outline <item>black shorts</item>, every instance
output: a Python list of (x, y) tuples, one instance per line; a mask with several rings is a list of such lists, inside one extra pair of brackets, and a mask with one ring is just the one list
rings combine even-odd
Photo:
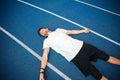
[(96, 61), (97, 59), (101, 59), (105, 61), (107, 61), (109, 59), (109, 55), (108, 55), (104, 52), (91, 45), (84, 43), (83, 46), (79, 52), (72, 61), (79, 69), (85, 76), (91, 75), (97, 79), (98, 80), (100, 80), (102, 76), (102, 74), (94, 67), (95, 66), (91, 64), (90, 61)]

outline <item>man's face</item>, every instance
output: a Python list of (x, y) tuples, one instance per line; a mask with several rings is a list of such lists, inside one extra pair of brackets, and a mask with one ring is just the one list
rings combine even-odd
[(40, 30), (40, 34), (45, 37), (49, 36), (48, 35), (48, 31), (49, 32), (48, 28), (44, 28)]

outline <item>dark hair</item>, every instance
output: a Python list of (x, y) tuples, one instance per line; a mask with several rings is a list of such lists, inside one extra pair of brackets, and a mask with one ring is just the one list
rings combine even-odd
[(46, 29), (46, 27), (42, 27), (37, 30), (39, 31), (37, 31), (39, 36), (43, 36), (40, 34), (41, 29)]

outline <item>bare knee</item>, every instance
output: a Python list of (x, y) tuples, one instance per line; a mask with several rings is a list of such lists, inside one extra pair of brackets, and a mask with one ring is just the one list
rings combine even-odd
[(107, 62), (111, 63), (112, 64), (120, 65), (120, 59), (118, 59), (114, 57), (110, 56)]
[(101, 76), (103, 77), (99, 80), (108, 80), (108, 78), (104, 76)]
[(113, 61), (113, 57), (111, 55), (107, 61), (107, 62), (111, 63)]

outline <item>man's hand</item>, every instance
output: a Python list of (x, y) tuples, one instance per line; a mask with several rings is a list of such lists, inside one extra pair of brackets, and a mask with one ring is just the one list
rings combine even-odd
[(84, 29), (84, 33), (89, 33), (90, 31), (90, 29)]
[(43, 73), (40, 73), (40, 79), (38, 80), (45, 80), (44, 75)]

